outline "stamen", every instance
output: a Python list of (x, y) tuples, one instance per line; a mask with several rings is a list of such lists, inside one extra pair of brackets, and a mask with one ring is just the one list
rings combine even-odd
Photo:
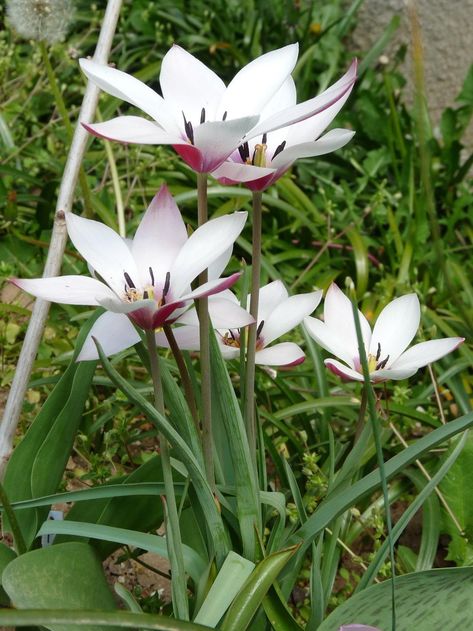
[(192, 123), (186, 119), (184, 112), (182, 110), (182, 113), (184, 121), (185, 131), (188, 138), (193, 145), (194, 143), (194, 135), (193, 130)]
[(249, 147), (247, 142), (246, 142), (241, 145), (238, 148), (239, 153), (241, 158), (244, 163), (249, 159)]
[(389, 359), (389, 355), (387, 355), (387, 357), (383, 360), (376, 366), (376, 370), (384, 369)]
[(263, 328), (265, 322), (263, 319), (258, 326), (256, 336), (257, 334), (257, 338), (258, 338)]
[(145, 300), (149, 298), (148, 292), (146, 289), (143, 293), (143, 299)]
[(376, 361), (378, 361), (381, 355), (381, 346), (379, 342), (378, 342), (376, 358)]
[(154, 288), (155, 280), (153, 271), (151, 267), (149, 267), (149, 275), (150, 273), (151, 283)]
[(169, 291), (170, 287), (170, 272), (167, 272), (166, 274), (164, 287), (163, 290), (162, 297), (163, 303), (164, 305), (164, 300)]
[(225, 121), (227, 117), (228, 112), (226, 111), (225, 111), (222, 118), (222, 121)]
[(201, 124), (203, 124), (205, 121), (205, 108), (202, 108), (201, 112), (200, 123)]
[(286, 141), (283, 141), (276, 149), (272, 157), (272, 160), (274, 160), (277, 155), (283, 151), (286, 145)]
[(126, 283), (127, 283), (129, 288), (133, 288), (136, 289), (136, 287), (131, 278), (127, 272), (124, 272), (124, 276)]
[(232, 330), (230, 328), (228, 331), (233, 340), (236, 341), (236, 338)]
[(262, 137), (262, 144), (266, 144), (267, 142), (267, 133), (264, 133)]

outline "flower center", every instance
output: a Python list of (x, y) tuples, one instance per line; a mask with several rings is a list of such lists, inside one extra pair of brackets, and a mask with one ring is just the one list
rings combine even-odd
[(379, 370), (384, 369), (389, 359), (389, 354), (384, 359), (380, 361), (381, 353), (381, 346), (378, 342), (377, 352), (375, 356), (368, 353), (368, 368), (370, 373), (376, 371), (374, 370)]
[(169, 292), (170, 284), (170, 274), (168, 271), (165, 278), (165, 282), (161, 296), (158, 300), (157, 295), (160, 292), (155, 289), (155, 280), (153, 271), (151, 267), (149, 267), (149, 271), (151, 283), (142, 288), (138, 289), (130, 276), (127, 272), (124, 272), (125, 283), (124, 296), (125, 301), (132, 303), (141, 300), (152, 299), (156, 300), (158, 308), (166, 303), (166, 297)]
[(250, 156), (250, 151), (248, 143), (247, 141), (238, 147), (238, 150), (243, 163), (250, 165), (261, 167), (267, 167), (272, 160), (280, 153), (283, 151), (286, 145), (286, 141), (283, 141), (276, 149), (270, 161), (268, 160), (267, 153), (268, 148), (267, 143), (267, 133), (263, 134), (261, 143), (256, 144), (251, 159)]
[[(225, 346), (229, 346), (235, 348), (241, 348), (241, 343), (240, 336), (239, 332), (230, 329), (222, 336), (222, 341)], [(256, 346), (256, 350), (261, 350), (264, 346), (264, 340), (260, 335), (264, 325), (264, 319), (258, 326), (257, 333)]]

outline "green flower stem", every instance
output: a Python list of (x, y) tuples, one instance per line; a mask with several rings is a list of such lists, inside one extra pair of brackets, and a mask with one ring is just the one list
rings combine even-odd
[(17, 553), (20, 555), (28, 551), (14, 511), (8, 497), (2, 484), (0, 484), (0, 500), (2, 505), (2, 509), (6, 515), (8, 519), (12, 533)]
[[(44, 41), (40, 41), (39, 45), (42, 58), (46, 71), (51, 91), (54, 97), (56, 105), (65, 127), (69, 142), (72, 142), (73, 134), (73, 130), (67, 110), (52, 67), (50, 61), (47, 48)], [(83, 167), (80, 167), (79, 174), (79, 181), (82, 192), (86, 217), (90, 217), (94, 216), (90, 191), (85, 173)]]
[(163, 329), (177, 365), (182, 382), (183, 387), (188, 406), (194, 421), (197, 428), (199, 428), (198, 416), (194, 393), (193, 387), (185, 361), (180, 348), (177, 343), (171, 327), (170, 325), (164, 325)]
[(352, 306), (358, 345), (360, 361), (362, 366), (365, 392), (362, 394), (367, 398), (368, 410), (373, 432), (380, 475), (386, 516), (386, 521), (389, 541), (391, 570), (391, 596), (392, 618), (392, 631), (396, 631), (395, 574), (394, 542), (392, 534), (392, 524), (387, 483), (381, 439), (378, 423), (374, 391), (370, 380), (370, 376), (366, 351), (363, 340), (358, 310), (355, 298), (353, 296), (352, 301)]
[[(185, 570), (176, 499), (168, 444), (163, 434), (159, 433), (160, 450), (166, 499), (165, 504), (165, 514), (167, 514), (166, 527), (166, 538), (171, 566), (173, 603), (174, 613), (177, 619), (184, 620), (189, 620), (189, 611)], [(154, 331), (146, 331), (147, 346), (148, 348), (156, 409), (161, 415), (165, 416), (165, 409), (158, 354)]]
[[(215, 492), (215, 478), (213, 458), (212, 424), (211, 409), (211, 378), (210, 357), (208, 297), (198, 299), (197, 309), (199, 320), (200, 342), (201, 386), (202, 426), (202, 433), (203, 451), (207, 481)], [(207, 174), (197, 173), (198, 210), (198, 226), (205, 224), (208, 220), (207, 187)], [(208, 280), (208, 271), (204, 270), (199, 276), (199, 285), (205, 284)]]
[(261, 258), (262, 218), (262, 193), (254, 191), (253, 196), (252, 253), (251, 291), (250, 312), (256, 322), (248, 327), (248, 337), (246, 371), (245, 396), (245, 419), (248, 439), (250, 450), (256, 470), (256, 435), (255, 396), (255, 360), (257, 336), (260, 280)]

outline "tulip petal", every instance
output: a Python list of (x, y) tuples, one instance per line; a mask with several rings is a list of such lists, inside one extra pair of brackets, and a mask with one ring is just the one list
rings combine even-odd
[[(332, 283), (327, 292), (324, 304), (324, 322), (338, 341), (338, 343), (344, 350), (343, 355), (339, 352), (333, 353), (351, 365), (353, 365), (353, 360), (359, 357), (358, 343), (353, 315), (352, 303), (348, 298), (338, 287), (335, 283)], [(370, 344), (371, 332), (370, 325), (359, 309), (358, 312), (363, 338), (366, 350)]]
[(66, 215), (67, 230), (71, 241), (79, 252), (107, 284), (120, 296), (124, 293), (125, 280), (124, 275), (125, 271), (133, 279), (138, 279), (139, 275), (132, 255), (128, 246), (117, 233), (107, 226), (99, 222), (81, 217), (69, 211)]
[(235, 273), (228, 277), (216, 279), (203, 284), (191, 292), (181, 296), (175, 301), (182, 303), (202, 297), (211, 296), (227, 289), (235, 284), (241, 276), (241, 273)]
[(388, 368), (384, 369), (376, 370), (370, 373), (370, 378), (371, 382), (376, 383), (383, 382), (389, 380), (402, 380), (408, 378), (412, 376), (417, 372), (418, 368), (414, 368), (404, 368), (398, 369)]
[(117, 300), (117, 296), (103, 283), (93, 278), (77, 275), (70, 275), (66, 276), (31, 279), (11, 279), (11, 282), (21, 289), (39, 298), (52, 302), (75, 305), (82, 305), (99, 306), (102, 299)]
[(347, 380), (364, 381), (363, 375), (342, 363), (336, 360), (332, 359), (326, 359), (324, 362), (326, 366), (331, 372), (340, 377)]
[(418, 329), (420, 321), (420, 307), (418, 298), (416, 294), (407, 294), (392, 301), (383, 309), (378, 317), (374, 327), (369, 350), (370, 355), (377, 356), (379, 345), (381, 349), (379, 360), (384, 361), (389, 355), (389, 359), (384, 367), (389, 368), (407, 347), (414, 337)]
[(186, 120), (196, 127), (200, 120), (203, 107), (204, 107), (207, 120), (214, 120), (217, 107), (225, 92), (225, 84), (212, 70), (178, 45), (173, 45), (162, 59), (160, 75), (160, 83), (164, 99), (177, 113), (180, 118), (184, 112)]
[(305, 355), (301, 348), (296, 344), (291, 342), (283, 342), (266, 348), (256, 351), (255, 358), (255, 364), (262, 365), (288, 367), (297, 365), (303, 362), (305, 358)]
[(263, 120), (268, 117), (285, 109), (293, 106), (296, 104), (297, 100), (296, 88), (295, 83), (291, 75), (289, 75), (284, 82), (278, 91), (271, 99), (263, 109), (260, 116), (260, 120)]
[(212, 172), (212, 176), (225, 184), (229, 184), (241, 182), (247, 182), (257, 180), (268, 175), (274, 174), (277, 169), (260, 167), (236, 162), (226, 161), (219, 166), (216, 170)]
[(464, 338), (458, 337), (451, 337), (432, 340), (416, 344), (401, 354), (395, 362), (391, 366), (391, 370), (409, 369), (412, 368), (418, 369), (432, 363), (458, 348), (464, 340)]
[(130, 321), (125, 315), (117, 313), (106, 312), (97, 319), (87, 336), (77, 359), (77, 361), (82, 361), (95, 360), (99, 358), (96, 346), (93, 339), (94, 337), (99, 342), (106, 356), (110, 356), (128, 348), (142, 340)]
[(337, 331), (332, 330), (326, 323), (316, 318), (308, 316), (304, 320), (304, 326), (311, 337), (323, 348), (330, 353), (343, 360), (353, 368), (354, 366), (354, 360), (358, 353), (356, 349), (356, 355), (353, 355), (353, 349), (347, 348)]
[[(282, 281), (276, 280), (262, 287), (259, 292), (259, 297), (258, 318), (259, 322), (264, 321), (266, 322), (277, 306), (282, 302), (288, 298), (288, 293)], [(250, 307), (250, 296), (248, 296), (247, 302), (247, 306)]]
[(172, 113), (162, 97), (141, 81), (124, 72), (95, 62), (87, 59), (80, 59), (80, 65), (82, 70), (90, 80), (110, 95), (121, 99), (139, 108), (157, 121), (166, 129), (171, 132), (177, 133), (179, 129), (176, 124)]
[(279, 90), (294, 68), (297, 60), (298, 52), (298, 44), (292, 44), (262, 55), (243, 67), (235, 76), (228, 86), (220, 104), (218, 111), (219, 118), (227, 111), (229, 118), (258, 114)]
[(120, 116), (101, 123), (90, 124), (82, 123), (84, 128), (90, 133), (100, 138), (126, 143), (153, 144), (166, 144), (171, 145), (185, 141), (177, 133), (171, 134), (160, 127), (154, 122), (138, 116)]
[(273, 115), (266, 119), (260, 121), (251, 131), (246, 138), (251, 138), (304, 120), (322, 112), (336, 103), (343, 98), (345, 94), (350, 92), (356, 79), (356, 71), (357, 63), (354, 61), (345, 75), (337, 82), (319, 95), (309, 100), (288, 108)]
[(297, 159), (301, 158), (314, 157), (324, 155), (330, 153), (339, 149), (346, 145), (353, 137), (355, 132), (343, 129), (335, 129), (330, 131), (318, 140), (291, 146), (279, 153), (271, 163), (271, 166), (277, 169), (286, 167)]
[[(172, 332), (178, 346), (181, 350), (194, 351), (200, 351), (200, 344), (199, 331), (198, 327), (190, 326), (180, 326), (178, 327), (173, 327)], [(164, 332), (161, 331), (156, 334), (156, 341), (159, 347), (169, 348), (169, 343)]]
[(209, 265), (208, 270), (208, 279), (213, 280), (219, 278), (227, 266), (231, 258), (233, 250), (233, 244), (228, 248), (217, 258)]
[(211, 172), (218, 168), (241, 143), (243, 136), (254, 126), (258, 119), (258, 116), (250, 116), (231, 120), (207, 122), (199, 126), (194, 129), (194, 145), (201, 152), (203, 161), (202, 163), (201, 172)]
[[(166, 274), (170, 269), (179, 252), (187, 240), (187, 231), (179, 210), (167, 187), (163, 184), (159, 191), (152, 200), (139, 225), (132, 243), (132, 253), (141, 276), (141, 282), (143, 287), (151, 284), (162, 288), (165, 283)], [(154, 279), (152, 283), (150, 268)]]
[(238, 304), (232, 301), (220, 297), (220, 293), (218, 296), (211, 296), (208, 302), (209, 315), (212, 325), (216, 329), (234, 329), (243, 327), (254, 323), (254, 318), (244, 309)]
[(247, 217), (247, 212), (240, 212), (216, 218), (199, 227), (189, 238), (181, 249), (174, 262), (170, 271), (172, 294), (174, 300), (183, 293), (198, 274), (209, 267), (212, 262), (226, 251), (234, 242), (242, 230)]
[[(310, 315), (317, 307), (322, 297), (322, 290), (319, 291), (291, 296), (282, 302), (270, 313), (261, 330), (261, 335), (264, 346), (268, 345), (275, 339), (286, 333), (301, 323), (305, 317)], [(263, 322), (260, 317), (259, 323)]]

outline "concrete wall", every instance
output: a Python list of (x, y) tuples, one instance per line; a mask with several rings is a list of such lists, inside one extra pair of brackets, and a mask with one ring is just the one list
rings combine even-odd
[[(460, 90), (469, 67), (473, 62), (473, 0), (411, 0), (411, 4), (415, 7), (422, 32), (424, 55), (426, 88), (431, 115), (434, 123), (438, 122), (442, 110), (455, 104), (455, 98)], [(391, 45), (391, 50), (403, 42), (410, 46), (410, 27), (405, 0), (365, 0), (360, 10), (358, 24), (353, 37), (354, 46), (358, 50), (368, 50), (381, 34), (395, 14), (401, 15), (401, 25)], [(406, 77), (412, 77), (409, 48), (406, 57)], [(473, 147), (473, 123), (467, 133), (468, 144)]]

